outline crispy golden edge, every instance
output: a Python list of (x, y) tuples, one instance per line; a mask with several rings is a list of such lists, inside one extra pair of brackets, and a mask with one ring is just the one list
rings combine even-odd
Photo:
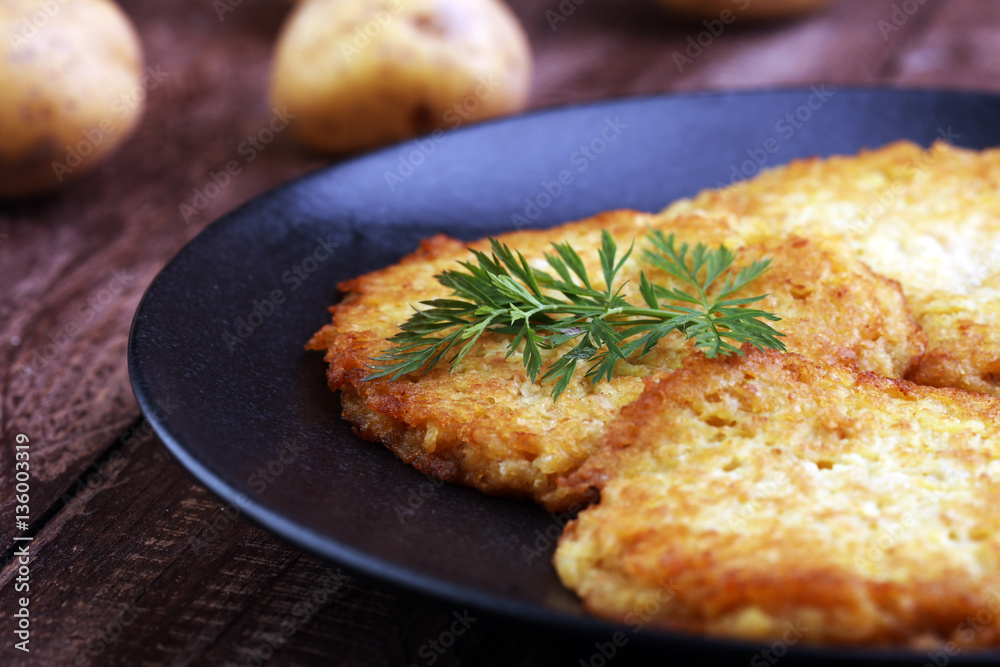
[[(711, 360), (696, 355), (686, 360), (683, 368), (669, 375), (644, 378), (645, 388), (640, 398), (626, 406), (606, 429), (599, 449), (579, 470), (561, 480), (563, 484), (578, 487), (581, 494), (601, 490), (609, 481), (618, 477), (618, 468), (623, 455), (649, 436), (649, 424), (660, 422), (665, 405), (690, 405), (703, 400), (707, 386), (731, 384), (733, 380), (752, 379), (754, 373), (767, 373), (781, 376), (785, 384), (792, 387), (814, 374), (840, 376), (842, 384), (855, 386), (859, 391), (869, 389), (884, 392), (887, 397), (902, 397), (914, 401), (929, 399), (947, 402), (959, 409), (967, 410), (988, 422), (1000, 424), (1000, 398), (951, 387), (942, 388), (922, 385), (906, 379), (892, 378), (808, 359), (798, 354), (761, 351), (746, 345), (743, 357), (736, 356)], [(790, 402), (794, 400), (794, 390), (787, 395)]]

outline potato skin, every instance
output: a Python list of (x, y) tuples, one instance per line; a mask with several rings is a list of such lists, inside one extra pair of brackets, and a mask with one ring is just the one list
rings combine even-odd
[(496, 0), (307, 0), (298, 4), (283, 28), (276, 51), (272, 85), (272, 103), (296, 116), (292, 124), (293, 134), (302, 145), (315, 150), (335, 152), (362, 150), (429, 132), (522, 110), (530, 90), (531, 54), (525, 34), (508, 8)]
[(36, 0), (11, 0), (0, 4), (0, 88), (4, 96), (0, 108), (0, 197), (7, 198), (36, 194), (52, 188), (91, 169), (118, 146), (136, 126), (143, 112), (143, 103), (129, 96), (139, 84), (143, 66), (140, 44), (132, 24), (115, 4), (107, 0), (75, 0), (65, 3)]

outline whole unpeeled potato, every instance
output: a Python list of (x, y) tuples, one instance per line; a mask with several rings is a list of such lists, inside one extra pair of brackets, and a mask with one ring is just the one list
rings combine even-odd
[(305, 0), (296, 6), (282, 31), (276, 50), (272, 86), (272, 103), (292, 115), (293, 134), (305, 146), (319, 150), (339, 152), (369, 148), (424, 133), (436, 128), (446, 128), (523, 109), (530, 89), (531, 57), (526, 36), (510, 10), (499, 0)]
[(709, 19), (718, 18), (723, 11), (729, 10), (737, 17), (749, 19), (773, 19), (786, 18), (820, 8), (831, 3), (834, 0), (657, 0), (662, 4), (680, 13), (699, 19)]
[(45, 191), (90, 169), (116, 148), (135, 126), (142, 114), (144, 96), (135, 98), (143, 66), (140, 45), (131, 23), (115, 4), (107, 0), (0, 0), (0, 197), (16, 197)]

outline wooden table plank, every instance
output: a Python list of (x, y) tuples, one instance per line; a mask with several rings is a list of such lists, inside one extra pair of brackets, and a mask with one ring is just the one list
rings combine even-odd
[[(1000, 12), (1000, 5), (969, 0), (947, 0), (937, 3), (928, 3), (906, 20), (905, 29), (912, 23), (920, 22), (920, 29), (914, 37), (895, 47), (896, 53), (892, 66), (884, 74), (886, 80), (898, 85), (941, 87), (991, 91), (1000, 91)], [(901, 39), (900, 32), (885, 30), (890, 45)], [(903, 21), (897, 13), (897, 22)]]
[(535, 30), (534, 46), (537, 64), (534, 104), (542, 106), (674, 90), (735, 89), (801, 85), (823, 82), (843, 85), (876, 83), (886, 79), (883, 74), (908, 39), (943, 10), (936, 3), (927, 3), (916, 17), (891, 33), (892, 40), (883, 39), (877, 22), (892, 15), (894, 0), (842, 1), (820, 12), (796, 21), (765, 24), (738, 22), (723, 26), (719, 35), (707, 34), (708, 26), (669, 14), (651, 0), (624, 2), (613, 5), (593, 0), (578, 6), (575, 12), (551, 27), (544, 14), (555, 4), (524, 1), (515, 3), (525, 23)]
[[(285, 6), (277, 2), (247, 0), (240, 12), (221, 23), (209, 3), (134, 3), (124, 6), (139, 27), (148, 67), (161, 81), (149, 80), (147, 113), (136, 135), (106, 164), (54, 196), (0, 205), (0, 282), (7, 290), (0, 302), (0, 347), (3, 357), (0, 402), (0, 441), (9, 442), (17, 432), (33, 439), (34, 472), (32, 499), (35, 514), (54, 503), (139, 413), (127, 381), (125, 350), (130, 321), (143, 291), (166, 261), (205, 225), (229, 209), (319, 164), (281, 137), (258, 154), (240, 154), (240, 144), (267, 124), (272, 114), (265, 97), (271, 49)], [(238, 160), (242, 171), (203, 209), (185, 220), (180, 211), (230, 160)], [(0, 497), (0, 516), (12, 515), (11, 496)], [(10, 521), (1, 523), (0, 536), (8, 544), (13, 530)]]

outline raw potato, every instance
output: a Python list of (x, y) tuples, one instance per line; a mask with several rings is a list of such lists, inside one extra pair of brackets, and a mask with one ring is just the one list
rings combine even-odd
[(135, 126), (142, 114), (143, 102), (135, 97), (143, 66), (140, 45), (131, 23), (115, 4), (107, 0), (0, 0), (0, 183), (0, 197), (17, 197), (45, 191), (90, 169), (116, 148)]
[(369, 148), (442, 128), (447, 128), (524, 109), (529, 90), (531, 59), (527, 38), (507, 6), (496, 0), (306, 0), (297, 5), (279, 37), (273, 74), (272, 103), (295, 115), (291, 128), (302, 145), (318, 150), (340, 152)]
[(833, 0), (659, 0), (660, 3), (682, 14), (699, 19), (719, 19), (721, 13), (728, 10), (738, 18), (755, 19), (779, 19), (806, 13), (830, 4)]

